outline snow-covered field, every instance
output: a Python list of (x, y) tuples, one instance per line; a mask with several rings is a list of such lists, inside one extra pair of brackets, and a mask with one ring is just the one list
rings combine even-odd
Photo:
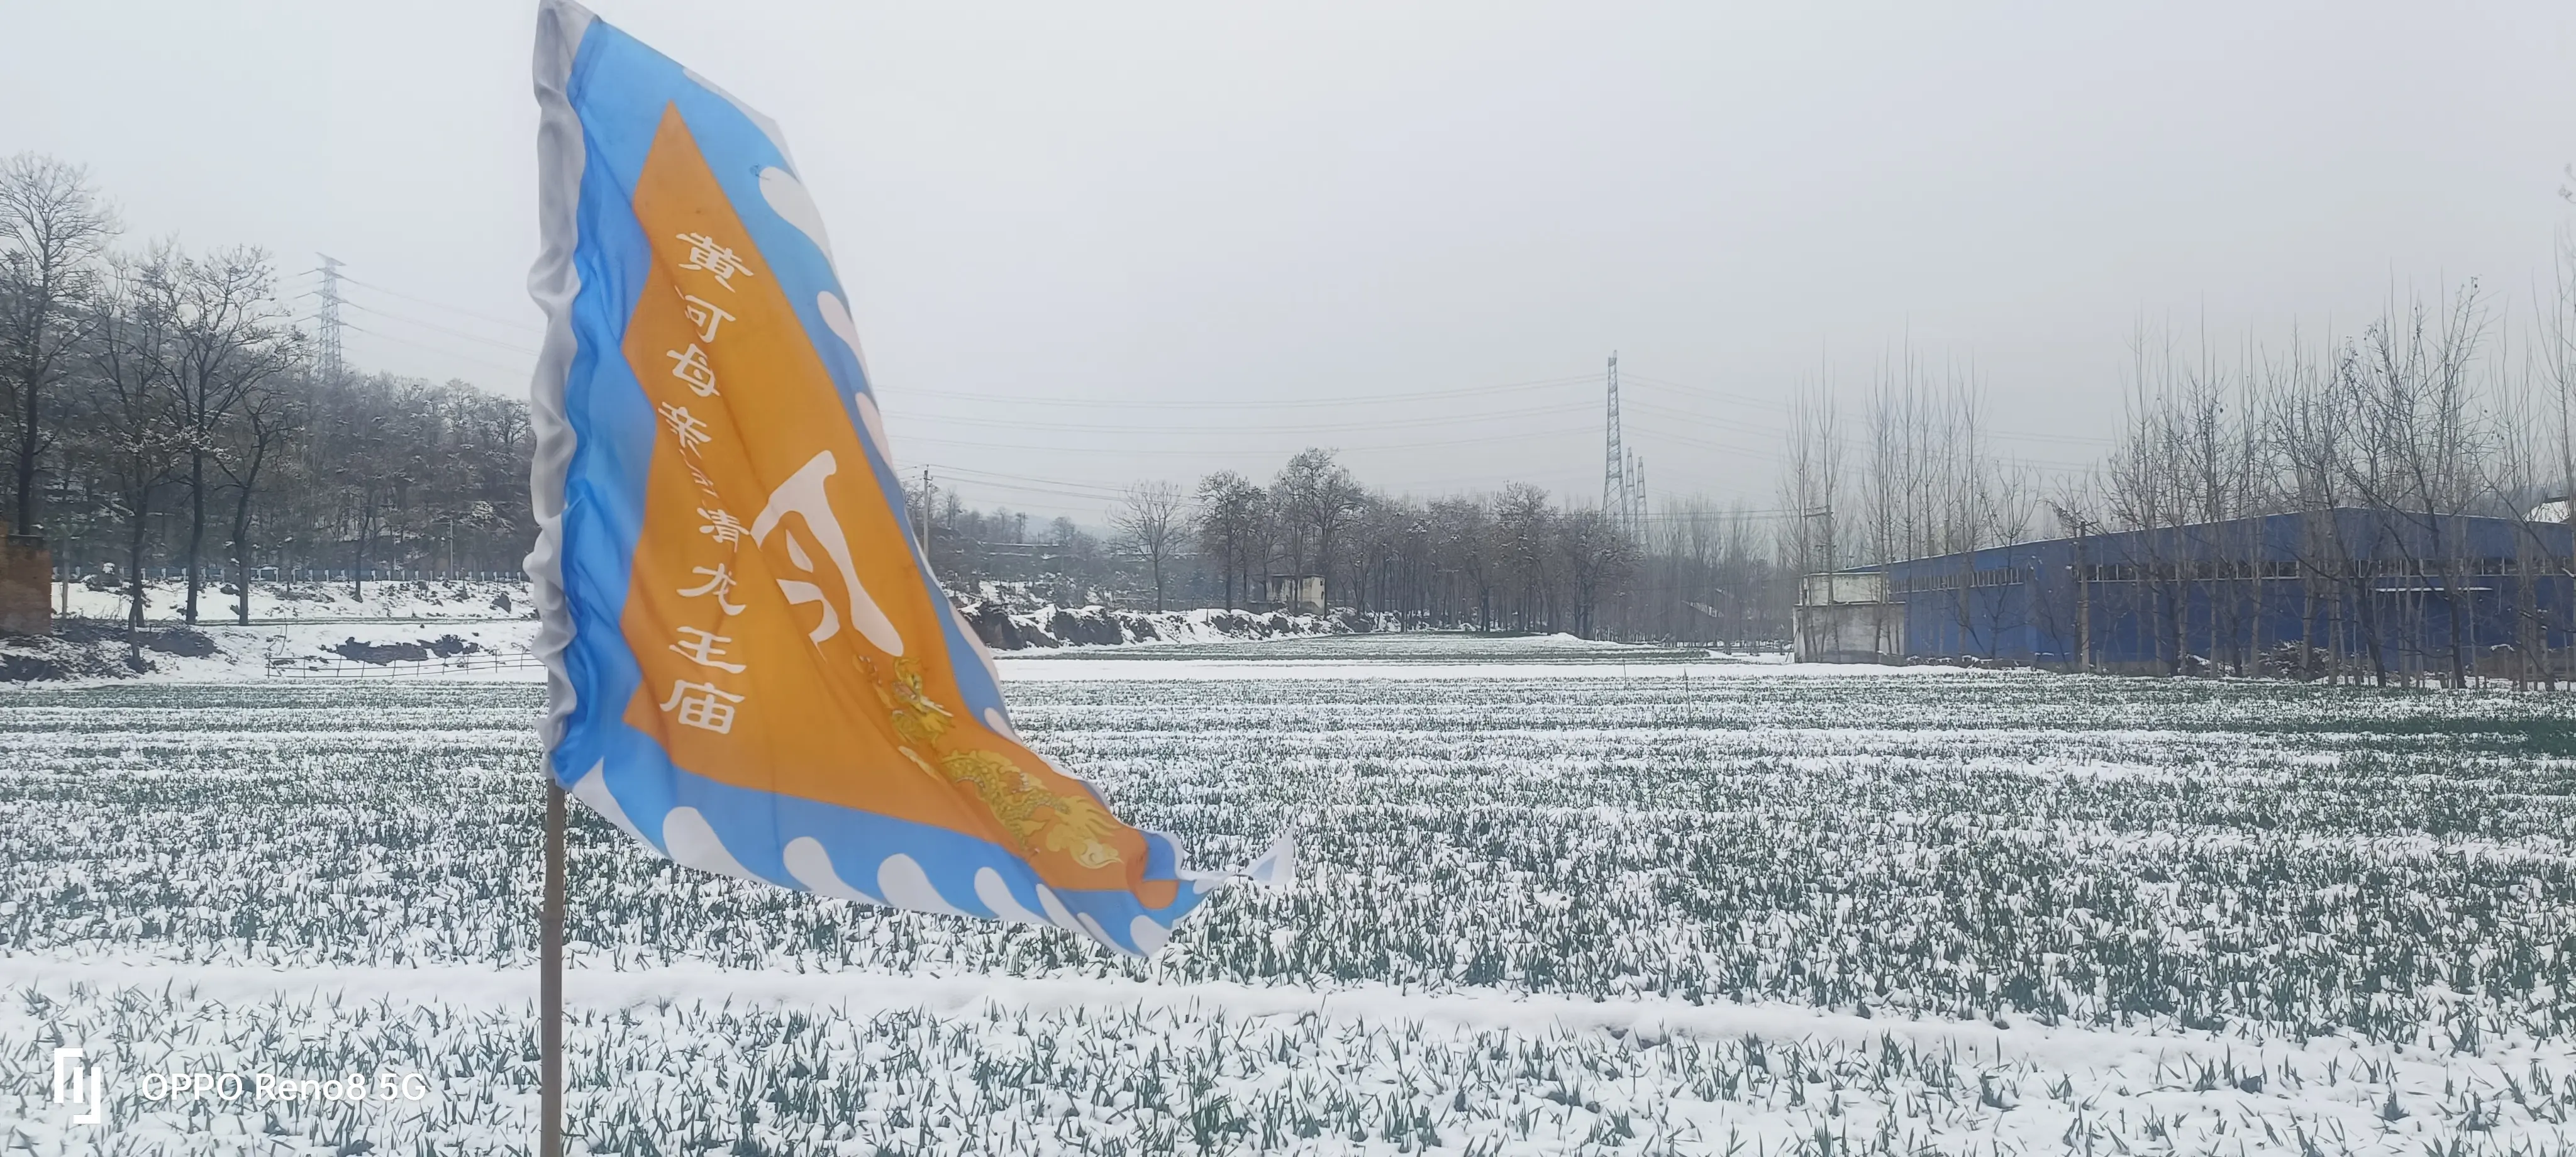
[[(1006, 658), (1021, 731), (1098, 782), (1128, 816), (1182, 836), (1203, 863), (1241, 863), (1285, 823), (1303, 829), (1303, 880), (1290, 892), (1226, 891), (1152, 963), (1125, 962), (1051, 930), (883, 912), (675, 869), (582, 818), (573, 857), (573, 1126), (588, 1152), (687, 1153), (1893, 1153), (2555, 1154), (2568, 1151), (2576, 1072), (2567, 994), (2576, 938), (2576, 709), (2555, 697), (1788, 666), (1556, 639), (1356, 636)], [(142, 683), (0, 692), (0, 1153), (480, 1153), (522, 1151), (534, 1135), (535, 686), (381, 680)], [(145, 1099), (148, 1073), (171, 1070), (308, 1080), (418, 1076), (419, 1100)], [(51, 1100), (56, 1046), (80, 1046), (108, 1074), (107, 1125), (77, 1125)]]

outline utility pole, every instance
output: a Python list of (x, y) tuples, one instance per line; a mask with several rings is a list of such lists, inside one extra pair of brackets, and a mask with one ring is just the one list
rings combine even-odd
[(539, 1157), (562, 1157), (564, 1109), (563, 1023), (563, 933), (567, 912), (566, 793), (548, 766), (542, 768), (547, 780), (544, 822), (543, 889), (540, 917), (540, 1089), (541, 1111)]
[(1629, 488), (1622, 442), (1622, 428), (1619, 399), (1618, 359), (1615, 350), (1608, 359), (1605, 464), (1602, 503), (1603, 514), (1624, 532), (1630, 531), (1629, 506)]
[(2092, 638), (2092, 604), (2091, 589), (2097, 572), (2089, 554), (2089, 539), (2093, 531), (2093, 521), (2068, 504), (2052, 503), (2061, 521), (2072, 533), (2073, 561), (2069, 568), (2074, 586), (2076, 602), (2076, 640), (2075, 671), (2090, 673), (2094, 668), (2094, 650)]
[(935, 514), (935, 486), (930, 469), (923, 468), (922, 502), (922, 514), (919, 538), (925, 564), (929, 561), (932, 536), (932, 521)]
[(2091, 601), (2092, 571), (2088, 550), (2089, 520), (2075, 518), (2075, 579), (2077, 587), (2078, 650), (2078, 671), (2089, 673), (2093, 670), (2093, 655)]
[[(1797, 560), (1802, 569), (1801, 580), (1806, 573), (1829, 574), (1836, 569), (1832, 507), (1826, 506), (1801, 509), (1798, 513), (1800, 524), (1801, 557)], [(1822, 522), (1822, 530), (1810, 530), (1810, 525)]]
[(327, 255), (318, 255), (321, 259), (322, 284), (319, 292), (320, 306), (317, 318), (319, 343), (318, 358), (325, 381), (336, 382), (343, 374), (340, 275), (341, 262)]

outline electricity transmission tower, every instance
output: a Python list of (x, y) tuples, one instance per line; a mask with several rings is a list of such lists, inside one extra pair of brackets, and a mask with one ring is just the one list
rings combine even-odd
[(1602, 509), (1606, 518), (1624, 534), (1633, 537), (1642, 532), (1646, 505), (1642, 459), (1624, 448), (1619, 393), (1618, 359), (1615, 350), (1608, 360), (1605, 459)]
[(1618, 360), (1615, 350), (1608, 359), (1605, 459), (1602, 506), (1605, 517), (1624, 532), (1631, 529), (1631, 487), (1628, 470), (1628, 460), (1622, 448), (1622, 428), (1619, 395)]
[(325, 381), (337, 381), (343, 373), (340, 277), (339, 270), (342, 263), (327, 255), (319, 255), (322, 261), (319, 311), (317, 315), (319, 367)]
[(1626, 526), (1632, 537), (1643, 534), (1646, 514), (1646, 493), (1643, 460), (1632, 450), (1628, 452), (1628, 480), (1627, 503), (1625, 511)]

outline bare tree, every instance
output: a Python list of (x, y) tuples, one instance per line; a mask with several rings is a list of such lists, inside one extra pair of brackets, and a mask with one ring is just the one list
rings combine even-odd
[(1280, 473), (1271, 490), (1272, 504), (1291, 540), (1291, 565), (1303, 563), (1303, 543), (1313, 542), (1314, 573), (1325, 578), (1328, 601), (1333, 585), (1334, 539), (1364, 507), (1366, 494), (1347, 468), (1336, 461), (1331, 450), (1310, 448), (1294, 456)]
[(112, 212), (100, 202), (83, 169), (37, 154), (19, 154), (0, 162), (0, 383), (6, 386), (13, 453), (11, 521), (18, 533), (36, 533), (35, 480), (39, 458), (47, 448), (48, 392), (61, 380), (73, 350), (87, 338), (97, 316), (93, 299), (99, 288), (100, 260), (116, 226)]
[(1164, 481), (1141, 481), (1128, 488), (1113, 522), (1123, 545), (1147, 559), (1154, 588), (1154, 609), (1157, 614), (1164, 610), (1165, 566), (1187, 530), (1187, 516), (1179, 487)]
[(2395, 544), (2418, 581), (2410, 586), (2409, 612), (2419, 617), (2427, 611), (2424, 596), (2438, 589), (2450, 632), (2447, 681), (2453, 686), (2466, 685), (2470, 644), (2466, 602), (2458, 589), (2464, 552), (2458, 515), (2467, 513), (2481, 487), (2476, 464), (2488, 455), (2493, 432), (2476, 405), (2470, 373), (2488, 322), (2473, 283), (2437, 310), (2417, 300), (2401, 314), (2395, 308), (2366, 331), (2345, 375), (2368, 440), (2366, 456), (2347, 470), (2348, 483), (2373, 507), (2399, 515), (2412, 533), (2395, 535)]
[(1496, 554), (1503, 570), (1516, 582), (1515, 598), (1516, 628), (1527, 630), (1552, 621), (1548, 599), (1553, 559), (1552, 542), (1557, 516), (1545, 490), (1528, 483), (1509, 483), (1494, 501)]
[(1263, 492), (1238, 473), (1227, 469), (1202, 478), (1197, 495), (1198, 515), (1194, 522), (1204, 553), (1218, 561), (1226, 609), (1234, 609), (1237, 576), (1245, 580), (1245, 598), (1251, 598), (1249, 569), (1256, 558), (1263, 521)]
[(1792, 403), (1787, 465), (1780, 498), (1793, 520), (1788, 527), (1789, 566), (1799, 575), (1829, 571), (1844, 565), (1838, 547), (1835, 504), (1843, 489), (1837, 412), (1830, 397), (1822, 390), (1798, 396)]
[(2187, 430), (2170, 332), (2151, 343), (2142, 324), (2131, 343), (2132, 369), (2126, 427), (2105, 465), (2106, 505), (2117, 529), (2128, 531), (2134, 544), (2128, 566), (2154, 657), (2171, 673), (2180, 673), (2186, 664), (2188, 599), (2182, 571), (2180, 536), (2190, 524), (2186, 462)]
[(1492, 513), (1486, 502), (1473, 498), (1435, 500), (1429, 511), (1434, 566), (1453, 581), (1461, 605), (1474, 608), (1476, 628), (1490, 631), (1494, 626), (1493, 598), (1494, 572), (1493, 559), (1495, 539)]
[[(2271, 447), (2272, 507), (2296, 515), (2299, 533), (2289, 551), (2298, 570), (2301, 632), (2296, 669), (2303, 673), (2320, 669), (2328, 680), (2342, 680), (2354, 607), (2366, 592), (2351, 567), (2352, 553), (2339, 510), (2347, 500), (2343, 486), (2354, 421), (2347, 408), (2347, 394), (2336, 387), (2327, 362), (2293, 331), (2287, 352), (2264, 358), (2261, 371), (2268, 409), (2263, 422)], [(2326, 642), (2321, 661), (2315, 644)]]
[(1568, 619), (1574, 633), (1583, 637), (1597, 637), (1597, 609), (1612, 590), (1627, 579), (1636, 566), (1636, 543), (1600, 509), (1567, 511), (1560, 519), (1558, 536), (1568, 591)]
[(215, 460), (231, 486), (234, 502), (231, 521), (230, 558), (235, 583), (237, 621), (246, 626), (250, 621), (251, 597), (251, 530), (254, 501), (264, 474), (299, 427), (303, 417), (293, 395), (264, 383), (248, 389), (240, 407), (240, 421), (231, 445)]
[(179, 259), (163, 266), (168, 283), (154, 288), (168, 301), (172, 327), (172, 374), (188, 461), (189, 529), (182, 556), (186, 572), (185, 620), (196, 623), (211, 483), (208, 467), (218, 465), (233, 421), (247, 398), (294, 367), (301, 346), (274, 297), (274, 267), (264, 251), (245, 247)]
[(2576, 510), (2576, 237), (2562, 236), (2554, 255), (2552, 292), (2542, 305), (2534, 357), (2554, 410), (2555, 492)]
[(1860, 486), (1861, 517), (1856, 521), (1865, 540), (1861, 555), (1867, 562), (1889, 563), (1925, 554), (1915, 535), (1911, 511), (1920, 452), (1914, 413), (1915, 395), (1909, 380), (1903, 386), (1883, 369), (1871, 396), (1867, 419), (1868, 448)]
[(140, 665), (140, 633), (146, 596), (143, 578), (144, 547), (156, 497), (174, 479), (183, 448), (171, 371), (172, 327), (167, 301), (154, 288), (163, 283), (173, 256), (162, 248), (139, 259), (114, 259), (99, 301), (95, 339), (87, 343), (98, 394), (94, 417), (116, 491), (115, 503), (127, 526), (128, 664)]

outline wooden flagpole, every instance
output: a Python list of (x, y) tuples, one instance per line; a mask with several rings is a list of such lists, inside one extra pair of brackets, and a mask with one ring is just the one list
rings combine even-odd
[(541, 923), (540, 1035), (541, 1051), (541, 1117), (540, 1157), (562, 1157), (564, 1108), (563, 1029), (563, 936), (566, 908), (566, 794), (548, 770), (545, 823), (544, 896)]

